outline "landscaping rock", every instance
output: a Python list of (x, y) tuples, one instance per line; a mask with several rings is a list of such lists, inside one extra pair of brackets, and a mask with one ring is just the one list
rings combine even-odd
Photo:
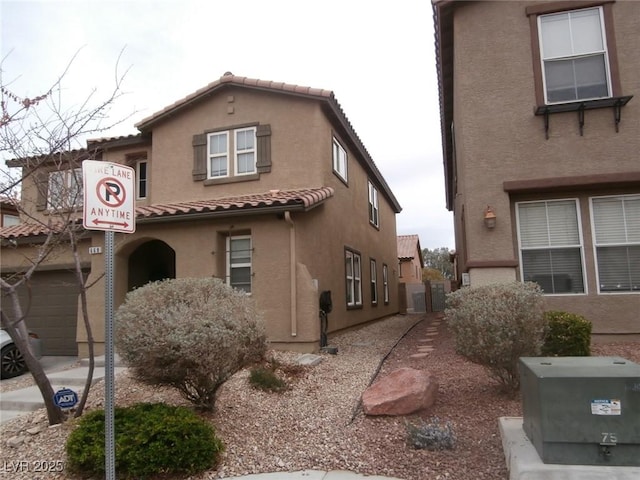
[(366, 415), (405, 415), (428, 408), (435, 402), (438, 386), (436, 379), (427, 371), (408, 368), (401, 368), (392, 372), (387, 376), (376, 382), (364, 391), (362, 398), (363, 409)]

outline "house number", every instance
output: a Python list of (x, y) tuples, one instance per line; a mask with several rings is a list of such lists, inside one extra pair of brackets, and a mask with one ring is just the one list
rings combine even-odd
[(102, 247), (98, 246), (94, 246), (96, 247), (89, 247), (89, 254), (93, 255), (96, 254), (101, 254), (102, 252)]
[(600, 444), (603, 445), (616, 445), (617, 443), (617, 437), (616, 433), (612, 432), (602, 432), (602, 440)]

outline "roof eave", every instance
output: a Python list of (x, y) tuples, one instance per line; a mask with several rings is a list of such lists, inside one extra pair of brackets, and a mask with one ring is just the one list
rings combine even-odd
[(454, 203), (454, 180), (453, 135), (451, 127), (453, 122), (453, 25), (453, 18), (454, 2), (450, 0), (432, 0), (434, 16), (436, 65), (437, 69), (440, 110), (441, 129), (445, 183), (446, 206), (449, 211), (453, 211)]
[(169, 222), (188, 221), (222, 217), (226, 218), (242, 216), (251, 216), (273, 214), (283, 213), (286, 211), (296, 212), (294, 211), (305, 212), (324, 202), (319, 203), (306, 208), (304, 204), (283, 205), (264, 207), (250, 207), (234, 209), (215, 210), (203, 212), (190, 212), (166, 214), (139, 218), (136, 219), (136, 224), (169, 223)]

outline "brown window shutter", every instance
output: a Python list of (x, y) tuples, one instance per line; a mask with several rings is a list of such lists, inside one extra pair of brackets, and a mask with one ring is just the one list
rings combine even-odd
[(256, 130), (257, 144), (257, 160), (256, 165), (258, 173), (268, 173), (271, 169), (271, 131), (269, 123), (262, 125), (258, 125)]
[(36, 209), (40, 211), (46, 210), (47, 206), (48, 188), (48, 181), (49, 173), (45, 171), (38, 171), (34, 173), (34, 182), (37, 190)]
[(194, 181), (202, 181), (206, 179), (207, 175), (207, 154), (206, 150), (207, 146), (207, 134), (195, 134), (192, 142), (194, 153), (194, 159), (192, 175)]

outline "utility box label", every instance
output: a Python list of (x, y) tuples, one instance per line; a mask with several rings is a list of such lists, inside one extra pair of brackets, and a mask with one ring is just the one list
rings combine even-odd
[(594, 415), (621, 415), (621, 401), (617, 399), (596, 399), (591, 401), (591, 413)]

